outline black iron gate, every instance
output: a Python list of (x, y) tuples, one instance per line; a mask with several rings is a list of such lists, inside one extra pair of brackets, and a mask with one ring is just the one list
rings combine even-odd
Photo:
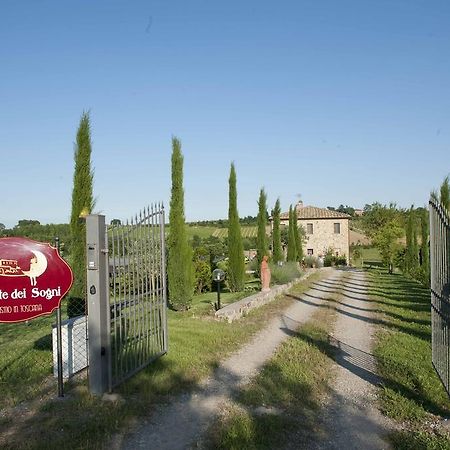
[(448, 393), (450, 394), (450, 221), (447, 213), (435, 199), (431, 199), (429, 203), (430, 209), (430, 242), (431, 276), (431, 305), (432, 327), (432, 361), (434, 366)]

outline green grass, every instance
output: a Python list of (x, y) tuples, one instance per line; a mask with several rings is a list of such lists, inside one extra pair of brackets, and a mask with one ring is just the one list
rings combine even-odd
[[(296, 333), (282, 344), (275, 355), (249, 385), (237, 395), (236, 404), (224, 411), (218, 422), (209, 429), (207, 441), (208, 447), (212, 449), (271, 449), (281, 447), (294, 439), (298, 448), (307, 448), (312, 436), (323, 432), (318, 424), (318, 417), (323, 402), (328, 392), (328, 383), (333, 374), (331, 356), (333, 351), (328, 342), (328, 333), (334, 322), (336, 315), (332, 309), (323, 309), (316, 313), (312, 321), (305, 325)], [(274, 413), (261, 414), (257, 408), (263, 406)], [(295, 295), (301, 293), (294, 289), (291, 294)]]
[[(214, 308), (213, 304), (217, 302), (217, 292), (207, 292), (199, 295), (195, 295), (189, 312), (194, 315), (204, 315), (212, 312)], [(226, 292), (221, 292), (220, 296), (221, 306), (223, 307), (227, 305), (237, 301), (249, 295), (249, 292), (238, 292), (234, 293)]]
[(219, 228), (214, 227), (200, 226), (188, 226), (186, 227), (188, 235), (189, 238), (193, 238), (194, 235), (196, 235), (203, 239), (207, 238), (213, 235)]
[[(380, 375), (383, 381), (383, 387), (380, 393), (380, 403), (382, 411), (388, 416), (404, 424), (410, 431), (394, 433), (392, 437), (395, 448), (450, 448), (450, 440), (445, 436), (441, 436), (436, 429), (430, 430), (425, 425), (435, 416), (450, 416), (450, 401), (431, 363), (430, 291), (419, 284), (398, 274), (390, 275), (377, 269), (370, 271), (370, 284), (369, 293), (372, 299), (377, 305), (377, 310), (382, 314), (377, 322), (382, 326), (377, 335), (377, 341), (374, 352), (378, 362)], [(405, 447), (405, 442), (415, 443), (410, 447)]]
[(47, 317), (37, 318), (28, 322), (14, 323), (0, 323), (0, 409), (11, 406), (33, 395), (36, 391), (40, 391), (43, 386), (44, 380), (52, 374), (52, 344), (51, 339), (52, 325), (55, 321), (55, 315)]
[[(119, 398), (115, 401), (104, 401), (89, 394), (85, 383), (80, 383), (72, 389), (64, 400), (39, 398), (28, 406), (34, 413), (14, 416), (15, 427), (11, 429), (7, 417), (0, 424), (0, 448), (55, 449), (104, 448), (110, 437), (115, 434), (123, 432), (140, 416), (148, 414), (154, 404), (166, 401), (169, 396), (191, 389), (202, 379), (211, 374), (221, 360), (251, 338), (255, 332), (259, 331), (276, 312), (285, 308), (293, 301), (287, 298), (280, 298), (252, 312), (243, 319), (230, 324), (216, 321), (205, 310), (200, 299), (196, 304), (193, 311), (181, 312), (168, 311), (169, 335), (169, 353), (132, 378), (118, 389)], [(297, 286), (299, 291), (306, 290), (308, 285), (321, 275), (317, 274)], [(53, 433), (48, 430), (58, 430)]]

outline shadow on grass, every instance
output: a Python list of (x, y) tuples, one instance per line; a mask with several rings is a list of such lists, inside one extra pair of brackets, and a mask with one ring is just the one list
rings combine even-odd
[[(298, 296), (290, 294), (285, 294), (289, 297), (308, 305), (326, 309), (331, 309), (343, 315), (368, 323), (386, 327), (415, 336), (426, 341), (431, 341), (431, 335), (430, 331), (414, 330), (414, 323), (409, 326), (404, 326), (387, 320), (364, 316), (360, 314), (349, 312), (337, 306), (334, 306), (329, 303), (334, 303), (338, 305), (342, 305), (342, 303), (336, 300), (328, 298), (323, 299), (323, 297), (315, 297), (310, 294), (303, 294), (302, 296)], [(319, 304), (308, 300), (303, 297), (309, 297), (307, 296), (324, 300), (325, 303)], [(406, 321), (404, 322), (410, 323), (410, 321)]]
[[(365, 381), (375, 386), (385, 386), (390, 388), (416, 403), (421, 405), (426, 411), (443, 416), (448, 415), (449, 411), (436, 403), (429, 401), (426, 397), (426, 393), (416, 391), (387, 377), (382, 377), (377, 374), (377, 359), (373, 354), (366, 352), (337, 339), (333, 336), (329, 334), (327, 340), (321, 340), (313, 339), (301, 330), (297, 331), (292, 331), (292, 326), (284, 328), (285, 333), (291, 336), (296, 337), (312, 345), (332, 359), (340, 366), (348, 370)], [(293, 319), (287, 318), (290, 322)], [(390, 363), (385, 358), (385, 362)], [(406, 366), (404, 370), (409, 370)]]

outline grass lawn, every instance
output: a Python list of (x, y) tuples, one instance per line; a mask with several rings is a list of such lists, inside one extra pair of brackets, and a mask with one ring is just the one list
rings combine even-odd
[(352, 262), (353, 266), (358, 267), (363, 267), (368, 268), (373, 267), (377, 267), (381, 266), (382, 261), (381, 256), (378, 249), (374, 247), (364, 248), (364, 246), (361, 250), (361, 258), (357, 259), (352, 258)]
[[(62, 401), (54, 398), (38, 399), (27, 406), (30, 413), (14, 414), (2, 414), (0, 421), (0, 448), (55, 449), (104, 448), (112, 436), (122, 432), (141, 416), (150, 413), (153, 404), (166, 401), (170, 396), (191, 388), (202, 379), (210, 374), (223, 358), (237, 349), (259, 331), (276, 312), (287, 307), (293, 300), (286, 298), (280, 298), (252, 312), (243, 319), (231, 324), (215, 321), (209, 312), (209, 296), (197, 298), (192, 310), (185, 312), (168, 311), (169, 335), (169, 353), (125, 383), (118, 390), (118, 397), (110, 401), (102, 400), (89, 394), (85, 383), (78, 384)], [(316, 281), (321, 274), (315, 274), (307, 280), (298, 284), (296, 288), (298, 292), (306, 290), (311, 282)]]
[[(308, 448), (311, 436), (321, 432), (318, 422), (318, 416), (328, 391), (329, 380), (333, 376), (331, 355), (332, 351), (328, 342), (328, 334), (336, 318), (336, 312), (330, 308), (317, 311), (310, 322), (302, 326), (298, 333), (284, 342), (275, 355), (265, 366), (259, 375), (237, 395), (235, 404), (222, 413), (221, 418), (208, 431), (207, 446), (212, 449), (271, 449), (281, 447), (290, 441), (302, 448)], [(291, 292), (295, 295), (301, 294), (301, 290), (294, 288)], [(269, 413), (264, 414), (259, 411), (262, 405)]]
[(450, 416), (450, 401), (431, 363), (430, 291), (420, 284), (399, 274), (390, 275), (377, 269), (369, 271), (370, 287), (369, 293), (373, 301), (377, 303), (378, 310), (381, 314), (379, 322), (381, 328), (377, 336), (377, 342), (374, 352), (378, 361), (380, 374), (383, 380), (384, 386), (380, 394), (380, 404), (383, 412), (403, 425), (404, 430), (392, 434), (392, 441), (396, 449), (450, 449), (450, 442), (447, 433), (441, 431), (439, 427), (430, 426), (442, 418)]

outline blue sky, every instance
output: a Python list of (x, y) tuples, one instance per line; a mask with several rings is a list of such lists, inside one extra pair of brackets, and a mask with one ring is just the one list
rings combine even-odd
[(185, 163), (185, 204), (187, 220), (227, 217), (229, 167), (235, 161), (238, 183), (238, 204), (240, 216), (256, 215), (259, 190), (265, 186), (270, 207), (279, 196), (284, 210), (301, 195), (304, 203), (319, 206), (346, 204), (361, 208), (367, 203), (393, 201), (404, 207), (425, 204), (430, 193), (450, 171), (450, 1), (390, 0), (205, 1), (127, 1), (79, 0), (70, 2), (2, 0), (0, 7), (2, 22), (0, 29), (0, 177), (3, 195), (0, 204), (0, 222), (12, 227), (19, 219), (36, 219), (44, 223), (66, 222), (70, 215), (74, 142), (81, 111), (91, 110), (96, 209), (108, 218), (127, 218), (149, 203), (162, 201), (169, 206), (171, 138), (174, 134), (182, 140)]

